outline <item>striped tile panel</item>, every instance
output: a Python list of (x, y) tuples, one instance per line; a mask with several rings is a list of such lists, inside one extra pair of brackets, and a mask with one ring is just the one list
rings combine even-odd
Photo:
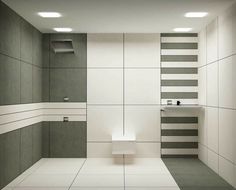
[(87, 108), (86, 103), (37, 103), (33, 104), (22, 104), (16, 105), (0, 106), (0, 134), (8, 132), (31, 125), (37, 123), (44, 121), (63, 121), (63, 117), (68, 117), (70, 122), (71, 121), (86, 121), (86, 113)]
[[(169, 33), (165, 34), (161, 34), (161, 104), (167, 104), (167, 100), (171, 100), (174, 104), (179, 100), (183, 104), (198, 104), (198, 34), (192, 33), (185, 34), (185, 33)], [(161, 151), (162, 157), (196, 157), (198, 153), (198, 118), (195, 113), (178, 113), (182, 111), (171, 111), (167, 110), (164, 112), (171, 112), (166, 114), (162, 114), (161, 123), (162, 123), (161, 138)]]

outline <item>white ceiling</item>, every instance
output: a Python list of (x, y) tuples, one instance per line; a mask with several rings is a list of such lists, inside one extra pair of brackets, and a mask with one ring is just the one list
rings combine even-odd
[[(98, 33), (145, 33), (168, 32), (172, 32), (172, 29), (176, 27), (192, 27), (194, 32), (198, 32), (222, 11), (232, 4), (236, 0), (2, 0), (20, 15), (32, 24), (42, 32), (53, 32), (52, 27), (69, 27), (73, 28), (73, 32)], [(43, 11), (55, 11), (63, 14), (63, 18), (50, 19), (40, 18), (36, 13)], [(184, 13), (193, 11), (209, 12), (209, 15), (205, 18), (185, 18)]]

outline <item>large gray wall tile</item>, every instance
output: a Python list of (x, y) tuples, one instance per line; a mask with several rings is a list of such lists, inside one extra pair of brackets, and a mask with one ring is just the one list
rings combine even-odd
[(3, 134), (2, 136), (3, 144), (3, 149), (4, 154), (3, 159), (4, 167), (0, 169), (3, 170), (3, 184), (4, 186), (8, 184), (10, 182), (16, 177), (20, 174), (20, 130), (16, 130), (11, 132)]
[(33, 86), (32, 79), (32, 65), (28, 63), (21, 62), (21, 93), (21, 103), (32, 103), (32, 84)]
[(33, 143), (32, 141), (33, 147), (32, 159), (33, 163), (34, 163), (41, 159), (42, 157), (42, 123), (39, 123), (32, 125), (32, 131)]
[(42, 65), (43, 59), (42, 55), (43, 57), (42, 48), (42, 39), (43, 41), (42, 35), (37, 29), (33, 28), (33, 62), (32, 62), (33, 64), (41, 67)]
[(42, 101), (45, 102), (49, 102), (49, 94), (50, 90), (49, 87), (50, 89), (49, 84), (49, 69), (47, 68), (43, 68), (42, 75), (43, 75), (42, 78)]
[[(2, 168), (4, 167), (4, 158), (3, 155), (4, 157), (3, 142), (3, 137), (2, 136), (4, 135), (0, 135), (0, 168)], [(0, 172), (0, 188), (1, 190), (4, 186), (3, 181), (3, 176), (4, 172), (3, 174), (3, 169), (1, 169)]]
[(50, 69), (50, 101), (55, 102), (62, 102), (64, 97), (69, 97), (71, 103), (72, 102), (86, 102), (87, 100), (87, 70), (85, 69)]
[(42, 157), (45, 158), (49, 158), (50, 156), (49, 150), (50, 146), (49, 144), (50, 142), (49, 143), (50, 136), (49, 138), (50, 132), (49, 134), (50, 123), (48, 122), (42, 122)]
[(87, 65), (87, 35), (85, 34), (52, 34), (51, 33), (50, 38), (51, 41), (57, 39), (72, 39), (72, 41), (75, 52), (74, 54), (66, 53), (68, 54), (55, 54), (51, 48), (50, 51), (50, 67), (86, 67)]
[(22, 128), (21, 131), (21, 155), (20, 164), (21, 172), (25, 171), (27, 169), (33, 164), (32, 160), (33, 146), (32, 146), (33, 144), (32, 139), (33, 141), (32, 130), (32, 126), (27, 126), (29, 127)]
[(32, 92), (33, 90), (33, 101), (34, 103), (41, 102), (42, 102), (42, 79), (43, 81), (42, 76), (42, 69), (38, 67), (36, 67), (34, 65), (33, 70), (33, 87), (31, 88), (33, 88)]
[(50, 55), (49, 57), (50, 51), (50, 34), (43, 34), (42, 48), (44, 49), (42, 49), (43, 59), (42, 61), (43, 67), (49, 67), (49, 63), (50, 57), (49, 59)]
[(0, 93), (1, 91), (0, 100), (0, 105), (15, 104), (19, 104), (20, 102), (20, 62), (17, 60), (0, 54)]
[(86, 157), (87, 155), (87, 135), (86, 122), (50, 122), (50, 157), (72, 158)]
[(21, 18), (13, 11), (7, 7), (4, 3), (0, 2), (0, 34), (1, 38), (0, 43), (0, 52), (7, 55), (18, 58), (20, 58), (20, 24)]
[(21, 56), (21, 60), (25, 61), (29, 63), (32, 63), (33, 55), (32, 57), (33, 47), (33, 40), (32, 42), (33, 34), (33, 27), (29, 23), (22, 19), (21, 22), (21, 50), (20, 48)]

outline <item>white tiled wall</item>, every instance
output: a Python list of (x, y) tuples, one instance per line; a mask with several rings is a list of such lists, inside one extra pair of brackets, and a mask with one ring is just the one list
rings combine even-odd
[(140, 157), (160, 157), (160, 66), (160, 34), (88, 34), (87, 38), (88, 42), (88, 90), (87, 94), (88, 100), (87, 118), (88, 146), (88, 157), (112, 157), (111, 151), (111, 147), (112, 134), (117, 133), (135, 133), (137, 141), (137, 151), (135, 156)]
[[(207, 102), (203, 110), (200, 114), (199, 139), (199, 158), (211, 168), (236, 188), (236, 142), (235, 138), (236, 130), (236, 87), (235, 83), (236, 79), (236, 57), (235, 53), (236, 41), (236, 4), (235, 4), (212, 22), (199, 34), (199, 42), (201, 67), (199, 70), (199, 91), (201, 103), (204, 106), (204, 94), (207, 94)], [(204, 68), (208, 71), (204, 75)], [(204, 88), (206, 82), (207, 86), (208, 87)], [(207, 66), (204, 66), (206, 61)], [(204, 34), (206, 30), (207, 35)]]

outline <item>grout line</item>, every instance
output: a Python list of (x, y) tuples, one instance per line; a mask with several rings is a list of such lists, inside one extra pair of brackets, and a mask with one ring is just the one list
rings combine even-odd
[(72, 186), (75, 181), (75, 180), (78, 176), (85, 163), (87, 160), (87, 159), (86, 157), (82, 165), (76, 175), (74, 179), (69, 187), (69, 189), (67, 190), (70, 190)]
[(125, 35), (123, 32), (123, 135), (125, 135)]

